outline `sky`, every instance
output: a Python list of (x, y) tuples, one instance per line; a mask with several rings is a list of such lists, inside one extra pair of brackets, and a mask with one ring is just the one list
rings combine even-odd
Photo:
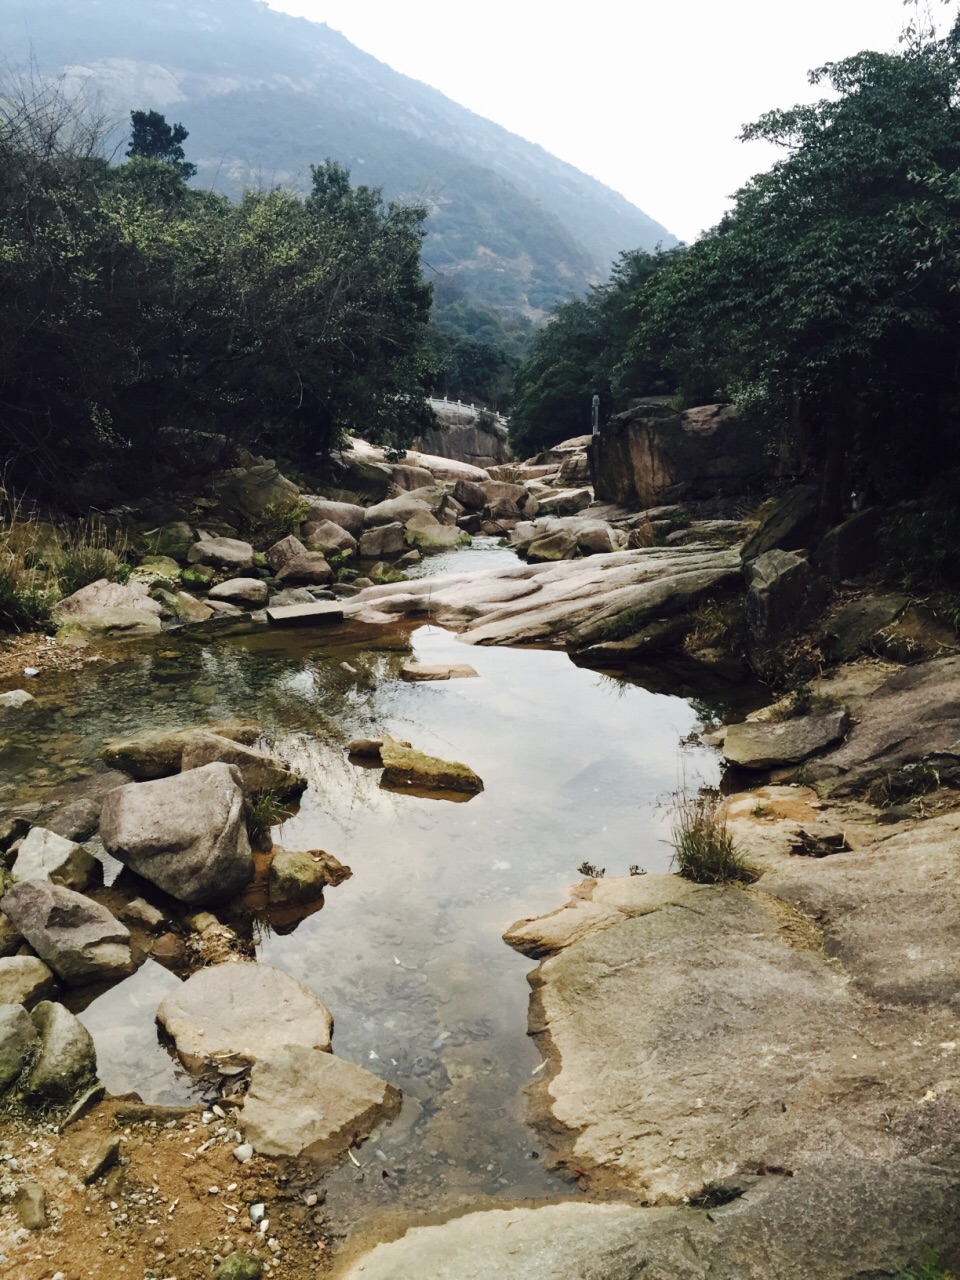
[[(736, 141), (741, 126), (773, 108), (822, 96), (807, 83), (807, 70), (866, 48), (893, 49), (912, 8), (904, 9), (903, 0), (595, 0), (485, 0), (480, 5), (431, 0), (267, 0), (273, 8), (329, 24), (355, 44), (401, 72), (429, 84), (461, 104), (519, 134), (616, 189), (687, 242), (720, 219), (732, 193), (752, 174), (769, 167), (776, 154), (767, 144)], [(940, 22), (955, 9), (932, 0)]]

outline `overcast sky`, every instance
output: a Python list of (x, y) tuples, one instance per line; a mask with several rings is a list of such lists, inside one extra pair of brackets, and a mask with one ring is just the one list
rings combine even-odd
[(865, 48), (894, 49), (907, 15), (901, 0), (608, 0), (580, 0), (575, 4), (544, 0), (489, 0), (468, 4), (434, 0), (268, 0), (274, 8), (327, 23), (363, 49), (402, 72), (430, 84), (466, 107), (539, 144), (618, 190), (683, 239), (690, 240), (719, 219), (729, 196), (749, 175), (771, 164), (772, 151), (759, 142), (746, 146), (735, 140), (740, 127), (769, 109), (816, 96), (806, 81), (807, 69)]

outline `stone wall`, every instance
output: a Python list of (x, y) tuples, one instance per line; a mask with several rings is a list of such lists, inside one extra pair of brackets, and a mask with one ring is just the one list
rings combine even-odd
[(661, 403), (643, 403), (611, 419), (591, 444), (591, 460), (597, 501), (651, 507), (682, 500), (745, 494), (759, 490), (775, 476), (777, 461), (765, 434), (741, 420), (732, 405), (703, 406), (680, 413)]

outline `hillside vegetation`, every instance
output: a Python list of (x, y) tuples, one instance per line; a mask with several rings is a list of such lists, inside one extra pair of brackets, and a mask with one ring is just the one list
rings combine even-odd
[(311, 164), (328, 157), (345, 165), (364, 183), (384, 189), (385, 198), (425, 205), (429, 213), (423, 263), (431, 277), (453, 275), (472, 300), (504, 311), (536, 317), (603, 276), (621, 249), (675, 244), (668, 231), (610, 189), (530, 143), (464, 109), (427, 86), (394, 72), (325, 26), (275, 12), (256, 0), (180, 0), (162, 5), (133, 5), (119, 0), (0, 0), (6, 57), (22, 67), (34, 59), (43, 73), (66, 71), (66, 88), (96, 90), (121, 120), (134, 108), (155, 108), (184, 121), (190, 131), (199, 184), (236, 196), (247, 186), (284, 184), (308, 191)]

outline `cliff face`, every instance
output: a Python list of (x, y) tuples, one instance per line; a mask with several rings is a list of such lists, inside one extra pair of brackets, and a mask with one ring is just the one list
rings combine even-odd
[(474, 421), (445, 421), (439, 415), (437, 426), (424, 434), (416, 443), (416, 448), (424, 453), (465, 462), (484, 468), (508, 462), (512, 457), (506, 429), (498, 425), (483, 426)]
[(680, 500), (745, 494), (757, 491), (775, 475), (776, 459), (763, 432), (741, 420), (732, 405), (703, 406), (680, 413), (661, 403), (647, 403), (612, 418), (592, 442), (591, 457), (596, 495), (599, 501), (650, 508)]

